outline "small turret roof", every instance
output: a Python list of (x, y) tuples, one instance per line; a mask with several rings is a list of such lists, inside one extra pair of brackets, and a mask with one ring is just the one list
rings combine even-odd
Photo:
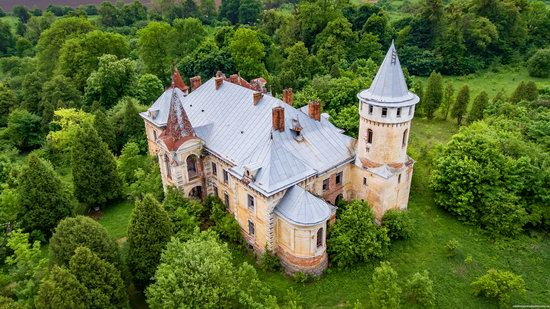
[(170, 151), (175, 151), (185, 142), (196, 137), (196, 135), (185, 110), (180, 101), (176, 91), (172, 87), (172, 97), (171, 99), (166, 128), (159, 137), (165, 144)]
[(275, 209), (275, 211), (278, 215), (295, 224), (307, 226), (316, 225), (329, 219), (332, 213), (332, 206), (297, 185), (295, 185), (289, 188)]

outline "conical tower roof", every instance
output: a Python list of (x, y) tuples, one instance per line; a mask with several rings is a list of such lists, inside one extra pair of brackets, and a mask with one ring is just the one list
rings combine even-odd
[(369, 89), (363, 91), (359, 94), (359, 98), (368, 101), (384, 103), (402, 103), (419, 98), (408, 90), (406, 82), (400, 63), (395, 46), (393, 41)]
[(172, 95), (166, 127), (159, 137), (164, 143), (170, 151), (175, 151), (185, 142), (193, 138), (197, 138), (186, 112), (181, 103), (177, 94), (173, 88), (173, 92)]

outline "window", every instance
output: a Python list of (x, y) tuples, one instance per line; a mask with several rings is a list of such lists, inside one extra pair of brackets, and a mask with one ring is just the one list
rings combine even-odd
[(324, 191), (328, 191), (329, 189), (329, 179), (327, 178), (328, 179), (324, 179), (322, 185), (322, 190)]
[(397, 116), (398, 118), (401, 117), (401, 108), (397, 108)]
[(320, 228), (317, 232), (317, 241), (316, 239), (317, 244), (317, 248), (322, 247), (323, 243), (323, 228)]
[(248, 232), (250, 236), (254, 236), (255, 234), (255, 227), (254, 223), (250, 220), (248, 220)]
[(405, 147), (407, 143), (407, 139), (408, 129), (407, 129), (403, 132), (402, 143), (402, 147)]
[(224, 192), (224, 205), (228, 208), (230, 207), (230, 203), (229, 196), (227, 192)]
[(230, 183), (229, 182), (229, 175), (227, 171), (228, 170), (223, 170), (223, 182), (226, 184)]
[(365, 185), (366, 187), (367, 183), (367, 178), (365, 177), (363, 177), (363, 185)]
[(401, 180), (401, 174), (399, 174), (398, 177), (397, 181), (398, 183), (399, 184)]
[(249, 194), (248, 195), (248, 208), (252, 210), (254, 210), (255, 204), (255, 200), (253, 196)]
[(218, 188), (215, 184), (213, 187), (213, 192), (215, 197), (218, 197), (219, 196), (218, 192)]
[(387, 115), (387, 108), (382, 108), (382, 117), (386, 117)]
[(212, 162), (211, 165), (212, 169), (212, 173), (216, 178), (217, 176), (217, 166), (215, 162)]
[(372, 144), (373, 138), (373, 133), (372, 129), (368, 129), (367, 132), (367, 142), (368, 144)]
[(369, 114), (372, 114), (373, 112), (373, 106), (371, 105), (369, 105), (368, 110)]
[(186, 162), (188, 175), (189, 179), (190, 179), (194, 178), (198, 176), (197, 169), (197, 160), (195, 155), (191, 155), (187, 157)]
[(342, 183), (343, 174), (344, 173), (340, 172), (336, 174), (336, 185), (341, 185)]
[(153, 130), (153, 133), (154, 141), (158, 140), (157, 139), (157, 134), (156, 130)]
[(170, 179), (171, 179), (171, 171), (169, 159), (167, 155), (165, 153), (164, 158), (164, 160), (166, 173), (166, 177)]

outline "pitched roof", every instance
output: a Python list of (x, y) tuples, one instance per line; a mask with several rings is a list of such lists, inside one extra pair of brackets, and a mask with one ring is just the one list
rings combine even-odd
[[(197, 136), (202, 140), (209, 151), (234, 165), (231, 172), (242, 177), (245, 167), (253, 166), (258, 173), (250, 186), (268, 196), (287, 188), (309, 176), (324, 172), (337, 165), (353, 161), (355, 154), (355, 140), (345, 135), (325, 118), (321, 116), (321, 121), (315, 121), (305, 113), (269, 95), (265, 95), (255, 106), (252, 99), (255, 91), (226, 81), (216, 90), (214, 77), (186, 96), (176, 88), (175, 92), (185, 110)], [(278, 106), (283, 107), (285, 115), (285, 130), (281, 132), (272, 130), (272, 108)], [(303, 141), (296, 141), (296, 134), (292, 131), (293, 120), (297, 120), (302, 128), (301, 134)], [(166, 108), (166, 91), (149, 110)], [(162, 121), (163, 110), (160, 110), (156, 119), (152, 119), (149, 112), (141, 113), (142, 117), (150, 121)]]
[(361, 99), (368, 101), (386, 103), (409, 103), (414, 104), (418, 102), (418, 97), (408, 90), (406, 82), (400, 63), (394, 43), (392, 43), (369, 89), (361, 91), (358, 96)]
[(196, 135), (183, 106), (182, 105), (178, 95), (173, 87), (168, 90), (172, 92), (166, 127), (164, 131), (160, 134), (159, 139), (162, 140), (170, 151), (176, 151), (182, 144), (191, 139), (196, 138)]
[(329, 219), (332, 213), (333, 207), (328, 204), (297, 185), (295, 185), (288, 189), (284, 196), (275, 208), (275, 213), (287, 220), (295, 224), (309, 226), (318, 224)]

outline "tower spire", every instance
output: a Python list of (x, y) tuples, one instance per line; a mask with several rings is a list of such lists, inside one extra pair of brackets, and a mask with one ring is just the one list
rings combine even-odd
[(378, 98), (380, 100), (389, 101), (393, 98), (400, 98), (408, 95), (409, 93), (404, 76), (393, 40), (388, 50), (384, 60), (375, 77), (368, 92), (374, 99)]
[(191, 139), (196, 138), (196, 135), (184, 108), (180, 101), (176, 91), (173, 90), (172, 95), (166, 127), (159, 137), (165, 144), (170, 151), (176, 151), (182, 144)]

